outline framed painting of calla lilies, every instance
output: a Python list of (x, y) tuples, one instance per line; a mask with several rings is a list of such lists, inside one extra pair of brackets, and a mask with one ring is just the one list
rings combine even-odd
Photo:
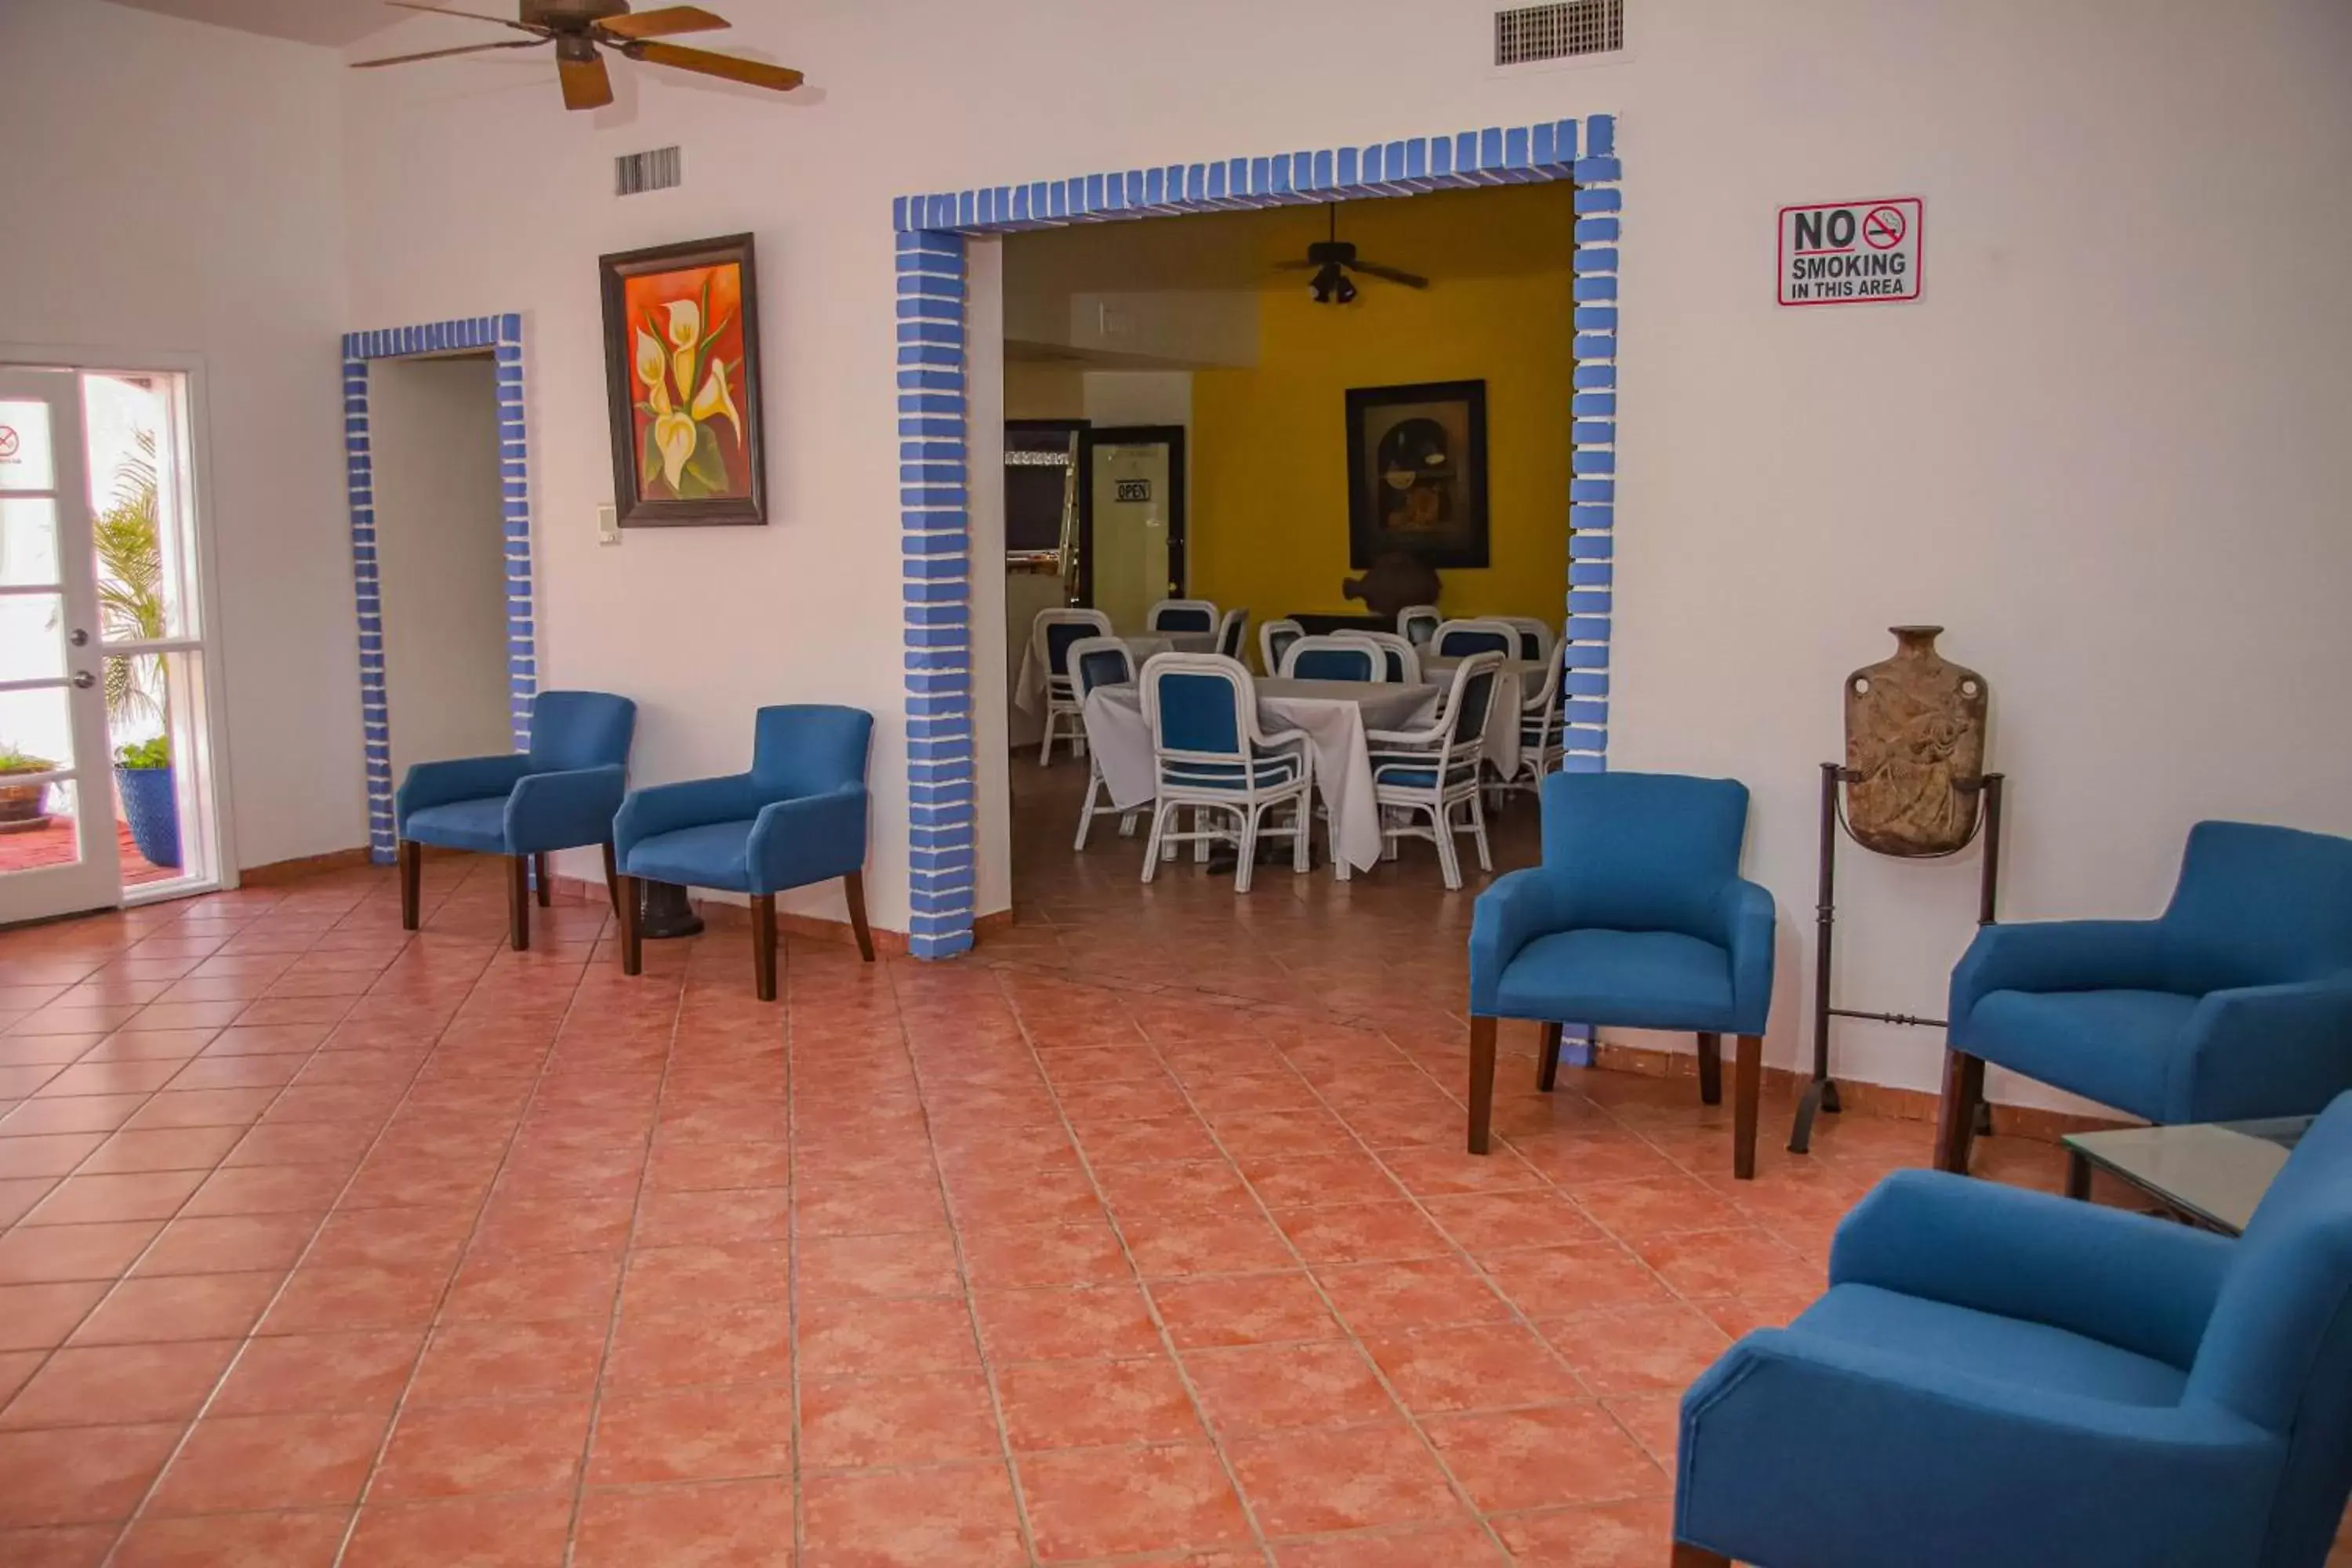
[(761, 413), (758, 318), (753, 238), (747, 234), (604, 256), (600, 260), (617, 513), (623, 526), (757, 524), (766, 521)]

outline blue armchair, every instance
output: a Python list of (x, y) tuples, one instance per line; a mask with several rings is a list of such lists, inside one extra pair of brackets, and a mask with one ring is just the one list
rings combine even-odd
[(631, 791), (614, 822), (624, 973), (640, 973), (641, 950), (635, 894), (638, 879), (743, 892), (751, 897), (757, 994), (763, 1002), (776, 999), (776, 893), (840, 876), (858, 947), (867, 963), (875, 957), (862, 889), (867, 811), (866, 765), (873, 720), (866, 711), (836, 706), (789, 705), (758, 710), (751, 769), (744, 773)]
[(1470, 943), (1471, 1068), (1468, 1148), (1478, 1154), (1488, 1150), (1497, 1018), (1531, 1019), (1544, 1025), (1538, 1088), (1553, 1089), (1563, 1022), (1696, 1032), (1702, 1096), (1707, 1104), (1720, 1103), (1720, 1036), (1738, 1036), (1734, 1121), (1734, 1176), (1752, 1177), (1764, 1033), (1772, 988), (1775, 907), (1769, 891), (1738, 875), (1749, 795), (1738, 782), (1654, 773), (1554, 773), (1541, 783), (1543, 864), (1500, 877), (1476, 901)]
[(1934, 1172), (1902, 1172), (1885, 1180), (1842, 1224), (1832, 1247), (1828, 1292), (1785, 1329), (1750, 1332), (1693, 1384), (1682, 1403), (1675, 1528), (1676, 1568), (1718, 1568), (1732, 1558), (1769, 1568), (2321, 1568), (2352, 1487), (2352, 1096), (2340, 1097), (2306, 1133), (2238, 1240), (2140, 1215)]
[(1946, 1076), (1935, 1160), (1939, 1169), (1965, 1172), (1988, 1061), (2158, 1124), (2315, 1113), (2352, 1084), (2352, 839), (2271, 826), (2209, 820), (2192, 828), (2174, 895), (2163, 917), (2150, 921), (2098, 921), (1997, 925), (1981, 929), (1951, 976)]
[(604, 848), (609, 898), (614, 879), (613, 817), (623, 798), (636, 705), (626, 698), (592, 691), (546, 690), (534, 698), (529, 752), (413, 764), (395, 795), (394, 810), (404, 928), (419, 929), (423, 845), (507, 857), (511, 947), (527, 951), (530, 942), (529, 889), (534, 870), (540, 905), (550, 902), (549, 853), (594, 844)]

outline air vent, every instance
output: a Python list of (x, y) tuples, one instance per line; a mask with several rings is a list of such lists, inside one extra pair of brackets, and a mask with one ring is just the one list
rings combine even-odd
[(619, 156), (614, 159), (615, 195), (624, 196), (675, 187), (683, 183), (681, 148), (674, 145)]
[(1561, 3), (1520, 6), (1495, 14), (1495, 65), (1504, 67), (1608, 53), (1623, 48), (1623, 0), (1565, 0)]

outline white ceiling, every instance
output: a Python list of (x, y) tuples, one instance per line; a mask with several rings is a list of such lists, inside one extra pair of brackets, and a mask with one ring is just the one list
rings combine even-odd
[[(118, 0), (136, 8), (305, 43), (341, 47), (400, 21), (402, 14), (375, 0)], [(465, 6), (461, 8), (479, 9), (495, 16), (509, 9), (506, 0), (495, 0), (488, 5)]]

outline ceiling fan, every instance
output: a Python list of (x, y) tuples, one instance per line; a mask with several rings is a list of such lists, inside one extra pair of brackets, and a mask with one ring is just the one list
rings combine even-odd
[(1353, 243), (1338, 241), (1336, 235), (1337, 203), (1328, 205), (1330, 218), (1329, 238), (1309, 245), (1307, 259), (1276, 263), (1278, 270), (1314, 270), (1310, 284), (1315, 302), (1344, 305), (1352, 302), (1359, 293), (1348, 274), (1352, 271), (1414, 289), (1427, 289), (1429, 280), (1417, 275), (1359, 258)]
[(353, 62), (354, 68), (369, 68), (465, 54), (554, 45), (562, 90), (567, 110), (592, 110), (613, 102), (614, 93), (600, 47), (635, 59), (782, 91), (799, 87), (804, 79), (799, 71), (733, 56), (658, 41), (667, 36), (727, 28), (730, 24), (711, 12), (691, 5), (676, 5), (632, 15), (627, 0), (520, 0), (519, 19), (509, 19), (408, 0), (385, 0), (396, 8), (467, 17), (530, 34), (527, 37)]

